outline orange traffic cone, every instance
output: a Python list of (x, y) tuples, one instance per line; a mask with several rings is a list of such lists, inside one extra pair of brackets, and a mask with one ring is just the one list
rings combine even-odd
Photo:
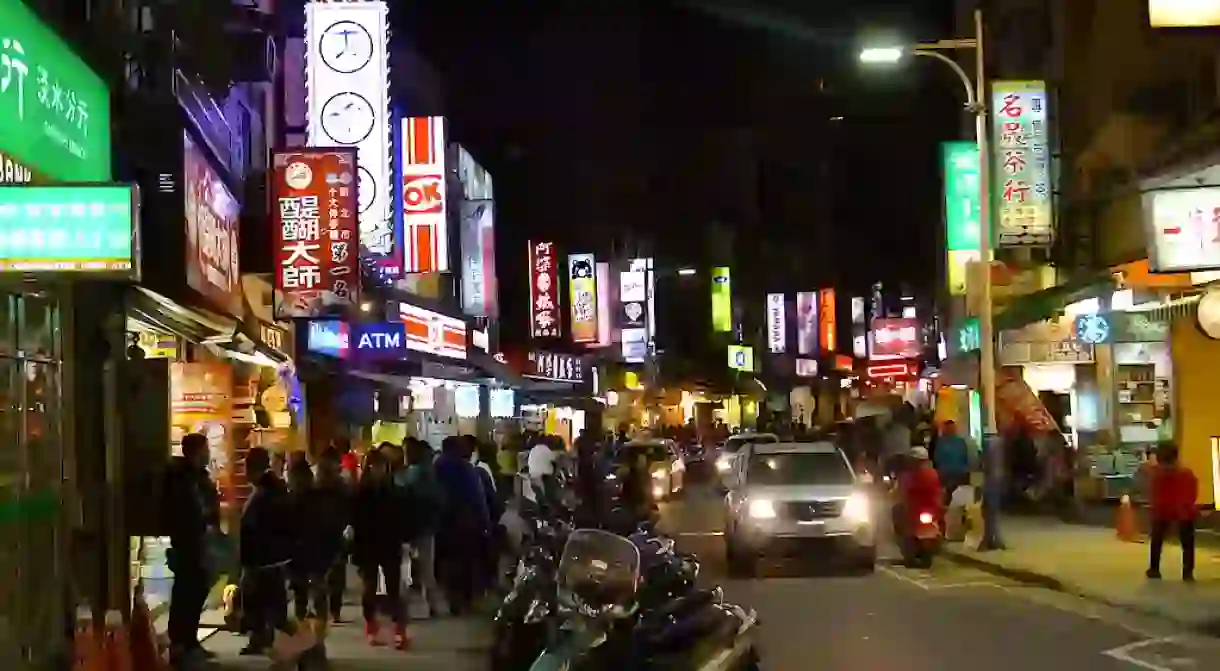
[(1123, 495), (1117, 510), (1115, 526), (1117, 538), (1123, 542), (1128, 542), (1137, 543), (1141, 541), (1134, 510), (1131, 504), (1129, 495)]
[(133, 671), (159, 671), (167, 666), (160, 653), (155, 628), (143, 592), (142, 586), (137, 586), (135, 590), (132, 607), (130, 652)]
[(74, 657), (73, 666), (74, 671), (105, 671), (105, 662), (101, 642), (93, 617), (92, 610), (87, 606), (78, 606), (76, 614), (76, 623), (74, 631), (73, 652)]
[(106, 613), (104, 622), (105, 630), (103, 655), (105, 660), (105, 671), (133, 671), (130, 641), (121, 613), (117, 610), (111, 610)]

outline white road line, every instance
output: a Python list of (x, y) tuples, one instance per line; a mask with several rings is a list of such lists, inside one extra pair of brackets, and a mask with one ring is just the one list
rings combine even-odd
[(1181, 640), (1181, 636), (1170, 636), (1166, 637), (1151, 638), (1104, 651), (1100, 654), (1152, 671), (1179, 671), (1177, 669), (1136, 658), (1131, 653), (1136, 650), (1153, 645), (1171, 643)]
[(912, 577), (890, 567), (880, 566), (879, 570), (902, 581), (920, 588), (926, 591), (943, 590), (970, 587), (979, 587), (1002, 588), (998, 583), (984, 581), (971, 581), (956, 583), (934, 583), (935, 577), (929, 574), (927, 581)]
[(931, 591), (931, 588), (927, 585), (910, 577), (903, 575), (892, 568), (883, 566), (878, 566), (879, 570), (892, 577), (908, 584), (912, 585), (925, 591)]

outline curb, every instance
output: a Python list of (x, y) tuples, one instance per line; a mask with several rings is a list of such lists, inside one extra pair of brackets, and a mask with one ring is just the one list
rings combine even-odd
[(1073, 584), (1039, 572), (1006, 566), (970, 555), (956, 549), (945, 548), (941, 551), (943, 557), (954, 563), (974, 568), (986, 573), (1011, 580), (1018, 583), (1069, 595), (1088, 601), (1138, 615), (1162, 620), (1189, 631), (1207, 636), (1220, 638), (1220, 620), (1206, 621), (1201, 622), (1167, 614), (1156, 609), (1122, 602), (1103, 596)]

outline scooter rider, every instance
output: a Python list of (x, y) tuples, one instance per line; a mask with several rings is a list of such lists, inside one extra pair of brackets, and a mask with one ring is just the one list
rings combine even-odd
[(915, 527), (920, 513), (931, 512), (940, 525), (943, 520), (943, 497), (939, 475), (931, 463), (927, 449), (923, 447), (913, 447), (909, 453), (909, 465), (898, 479), (897, 496), (893, 511), (895, 531), (901, 536), (907, 534)]

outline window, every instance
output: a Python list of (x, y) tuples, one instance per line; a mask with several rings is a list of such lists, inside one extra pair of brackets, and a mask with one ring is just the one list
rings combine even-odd
[(770, 454), (756, 454), (751, 457), (747, 471), (748, 482), (752, 485), (774, 486), (797, 485), (850, 485), (854, 483), (854, 476), (841, 452), (802, 452)]

